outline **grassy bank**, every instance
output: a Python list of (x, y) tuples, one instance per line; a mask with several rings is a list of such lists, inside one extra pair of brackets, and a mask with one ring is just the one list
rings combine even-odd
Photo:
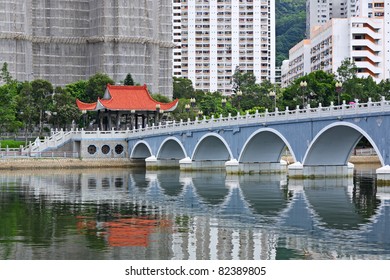
[(24, 141), (6, 140), (0, 140), (0, 147), (2, 148), (6, 148), (8, 145), (8, 148), (20, 148), (21, 144), (23, 147), (25, 143)]

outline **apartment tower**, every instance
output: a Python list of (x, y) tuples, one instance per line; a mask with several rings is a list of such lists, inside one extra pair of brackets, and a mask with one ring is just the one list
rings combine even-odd
[[(322, 23), (310, 28), (310, 35), (309, 39), (299, 43), (290, 50), (289, 61), (284, 62), (282, 77), (282, 85), (286, 86), (297, 78), (313, 71), (320, 70), (335, 74), (344, 59), (349, 58), (355, 63), (358, 69), (358, 75), (361, 77), (371, 77), (377, 82), (390, 77), (390, 2), (382, 0), (348, 0), (336, 2), (345, 8), (342, 16), (330, 18), (326, 23)], [(322, 2), (321, 0), (318, 7), (322, 7)]]
[(252, 72), (259, 82), (267, 80), (275, 83), (275, 0), (185, 0), (179, 1), (173, 0), (173, 39), (177, 46), (174, 52), (174, 61), (173, 72), (175, 76), (187, 78), (193, 82), (194, 88), (208, 92), (218, 91), (227, 95), (232, 94), (232, 76), (237, 68), (244, 72)]

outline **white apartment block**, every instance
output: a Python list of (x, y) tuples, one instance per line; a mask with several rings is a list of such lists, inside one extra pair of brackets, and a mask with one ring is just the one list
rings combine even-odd
[(308, 39), (304, 39), (292, 48), (289, 52), (289, 60), (284, 62), (285, 64), (282, 65), (282, 86), (286, 86), (293, 81), (298, 78), (305, 75), (311, 71), (309, 63), (305, 63), (305, 58), (310, 57), (311, 47), (311, 41)]
[(361, 8), (360, 2), (365, 0), (306, 0), (306, 34), (308, 38), (310, 35), (310, 30), (316, 26), (322, 25), (327, 23), (330, 19), (335, 18), (346, 18), (351, 17), (358, 16), (362, 13)]
[(371, 76), (376, 82), (390, 78), (390, 22), (390, 1), (361, 0), (359, 1), (349, 0), (348, 11), (354, 15), (346, 18), (334, 18), (319, 26), (311, 28), (310, 38), (305, 42), (310, 45), (310, 50), (309, 54), (302, 50), (302, 41), (290, 50), (289, 60), (284, 63), (286, 66), (282, 75), (282, 85), (286, 86), (297, 78), (313, 71), (322, 70), (331, 73), (335, 73), (343, 60), (349, 58), (355, 63), (358, 69), (358, 76), (363, 77)]
[(275, 0), (182, 0), (181, 2), (173, 0), (174, 13), (173, 18), (173, 39), (177, 46), (174, 52), (173, 76), (188, 78), (193, 82), (194, 88), (208, 92), (218, 91), (227, 95), (232, 94), (232, 76), (237, 66), (242, 72), (253, 72), (258, 82), (265, 80), (275, 83)]

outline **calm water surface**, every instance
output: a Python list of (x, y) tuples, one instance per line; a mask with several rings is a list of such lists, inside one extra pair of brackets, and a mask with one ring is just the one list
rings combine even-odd
[(355, 176), (349, 179), (287, 180), (286, 175), (260, 175), (228, 176), (223, 173), (182, 173), (178, 171), (110, 170), (0, 172), (0, 259), (188, 259), (268, 259), (390, 259), (390, 188), (377, 186), (371, 168), (358, 169)]

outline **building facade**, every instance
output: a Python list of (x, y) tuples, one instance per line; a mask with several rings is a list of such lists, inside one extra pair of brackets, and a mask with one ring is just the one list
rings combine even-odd
[(134, 0), (130, 1), (76, 0), (64, 1), (44, 0), (15, 0), (0, 2), (0, 37), (1, 63), (7, 62), (12, 76), (19, 80), (29, 80), (40, 78), (47, 80), (57, 86), (61, 86), (82, 79), (86, 79), (96, 73), (101, 72), (107, 74), (117, 82), (123, 80), (130, 72), (136, 83), (147, 84), (153, 93), (160, 93), (168, 96), (172, 96), (172, 26), (172, 1)]
[(358, 16), (364, 13), (363, 5), (360, 4), (361, 1), (368, 1), (366, 0), (306, 0), (306, 34), (309, 38), (311, 29), (317, 26), (323, 25), (333, 18), (346, 18), (351, 17)]
[(232, 94), (232, 76), (237, 67), (244, 72), (253, 72), (259, 82), (267, 80), (275, 83), (275, 0), (198, 0), (178, 1), (174, 0), (173, 9), (173, 24), (174, 42), (178, 45), (174, 52), (174, 66), (173, 72), (175, 76), (187, 78), (193, 82), (194, 88), (208, 92), (218, 91), (227, 95)]
[(382, 0), (378, 1), (367, 0), (353, 1), (350, 0), (342, 6), (347, 6), (347, 17), (333, 18), (323, 24), (312, 27), (310, 33), (310, 38), (304, 41), (310, 46), (310, 52), (304, 52), (302, 48), (302, 42), (299, 43), (290, 50), (289, 60), (284, 63), (289, 65), (285, 67), (282, 74), (282, 85), (286, 86), (297, 78), (313, 71), (321, 70), (331, 73), (335, 73), (344, 59), (348, 58), (355, 63), (358, 69), (358, 76), (363, 77), (371, 77), (377, 82), (390, 78), (390, 55), (389, 51), (390, 47), (390, 3)]

